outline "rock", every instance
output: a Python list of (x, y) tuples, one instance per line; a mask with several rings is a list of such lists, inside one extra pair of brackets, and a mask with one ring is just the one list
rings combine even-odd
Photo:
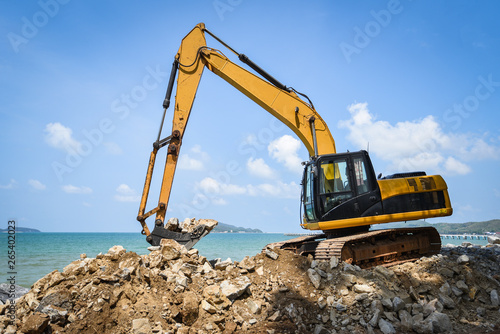
[(14, 293), (16, 299), (28, 293), (29, 289), (13, 284), (13, 285), (5, 283), (1, 283), (0, 286), (0, 299), (2, 303), (6, 303), (6, 302), (9, 298), (10, 294)]
[(416, 320), (414, 317), (413, 329), (416, 333), (423, 334), (430, 334), (434, 332), (433, 327), (433, 323), (429, 321), (420, 320)]
[(52, 323), (56, 323), (60, 325), (64, 325), (65, 324), (68, 313), (68, 311), (56, 306), (52, 305), (49, 305), (44, 307), (41, 311), (42, 313), (47, 314), (50, 318), (50, 322)]
[(409, 312), (403, 309), (398, 312), (398, 314), (402, 329), (406, 332), (408, 332), (412, 330), (413, 326), (413, 319)]
[(327, 305), (327, 301), (322, 295), (318, 300), (318, 306), (321, 310), (325, 308)]
[(181, 310), (182, 320), (185, 325), (191, 326), (198, 318), (199, 302), (197, 295), (193, 291), (188, 291), (183, 294), (182, 299), (183, 301)]
[(68, 311), (72, 309), (73, 304), (72, 301), (72, 297), (69, 291), (65, 290), (59, 290), (61, 291), (56, 291), (46, 295), (42, 299), (36, 309), (37, 312), (41, 312), (46, 306), (56, 306)]
[(255, 270), (255, 262), (252, 260), (247, 256), (240, 262), (239, 261), (238, 267), (239, 267), (248, 271), (252, 271)]
[(29, 334), (42, 334), (49, 323), (50, 319), (48, 315), (40, 313), (33, 313), (24, 320), (20, 330), (22, 333)]
[(201, 303), (201, 308), (207, 312), (211, 314), (213, 314), (217, 312), (217, 309), (211, 304), (205, 300), (202, 300)]
[(369, 323), (372, 327), (376, 327), (377, 326), (380, 319), (380, 317), (381, 311), (378, 309), (376, 309), (373, 314), (369, 322)]
[(438, 273), (445, 277), (452, 278), (454, 274), (454, 271), (446, 267), (441, 267), (443, 268), (438, 269)]
[(425, 320), (432, 324), (433, 332), (434, 333), (443, 333), (450, 332), (454, 329), (453, 328), (452, 324), (449, 318), (446, 314), (438, 312), (434, 312)]
[(226, 269), (228, 266), (233, 264), (232, 260), (229, 258), (225, 259), (227, 260), (221, 261), (216, 262), (214, 268), (217, 270), (226, 270)]
[(246, 304), (248, 308), (252, 314), (256, 314), (260, 313), (261, 309), (261, 307), (260, 302), (250, 299), (248, 300), (247, 300)]
[(380, 318), (378, 322), (378, 325), (381, 331), (385, 334), (395, 334), (396, 332), (395, 328), (394, 327), (391, 323), (387, 321), (382, 318)]
[(120, 245), (115, 245), (108, 250), (107, 254), (112, 260), (116, 260), (127, 251)]
[(457, 264), (461, 265), (468, 264), (470, 260), (468, 256), (465, 254), (460, 255), (457, 259)]
[(141, 319), (136, 319), (132, 320), (132, 333), (135, 334), (150, 334), (152, 333), (150, 324), (148, 319), (146, 318), (139, 318)]
[(339, 263), (339, 258), (335, 256), (332, 256), (330, 260), (330, 269), (333, 269), (338, 267)]
[(166, 260), (170, 261), (178, 259), (181, 255), (183, 246), (182, 246), (176, 241), (172, 239), (162, 239), (160, 242), (160, 250), (161, 254)]
[(233, 301), (246, 292), (252, 283), (247, 276), (243, 276), (232, 280), (226, 280), (221, 283), (220, 286), (221, 293), (226, 296), (229, 300), (233, 300)]
[(397, 296), (395, 297), (394, 298), (392, 303), (393, 305), (393, 310), (394, 312), (398, 312), (403, 309), (405, 308), (405, 304), (403, 300)]
[(449, 296), (452, 292), (451, 288), (448, 282), (445, 282), (439, 289), (439, 291), (444, 295)]
[(377, 266), (374, 268), (374, 272), (380, 275), (386, 279), (387, 280), (392, 280), (395, 278), (395, 274), (392, 270), (382, 266)]
[(455, 307), (455, 303), (451, 297), (441, 294), (439, 294), (439, 300), (442, 305), (446, 308), (450, 309), (454, 309)]
[(490, 293), (490, 298), (492, 306), (497, 307), (500, 305), (499, 295), (498, 294), (497, 290), (493, 289)]
[(203, 290), (203, 297), (207, 300), (205, 301), (209, 303), (219, 310), (225, 309), (231, 305), (231, 301), (221, 292), (220, 286), (216, 285), (212, 285), (207, 287)]
[(483, 307), (477, 307), (476, 312), (479, 317), (484, 317), (486, 313), (486, 309)]
[(489, 244), (500, 244), (500, 237), (494, 236), (488, 236), (487, 239)]
[(267, 249), (265, 251), (266, 256), (274, 260), (277, 260), (278, 258), (278, 254), (275, 252), (271, 250)]
[(433, 300), (423, 306), (423, 308), (422, 312), (425, 318), (431, 314), (436, 311), (438, 312), (442, 312), (443, 308), (443, 305), (437, 300), (439, 299), (433, 299)]
[(357, 293), (369, 293), (373, 291), (373, 290), (369, 285), (361, 284), (357, 284), (353, 286), (353, 291)]
[(263, 267), (260, 267), (256, 269), (256, 273), (260, 276), (264, 275), (264, 272)]
[(177, 231), (179, 227), (179, 219), (173, 217), (169, 219), (165, 225), (165, 229), (172, 231)]
[(307, 270), (307, 274), (311, 282), (316, 289), (319, 289), (321, 284), (321, 277), (317, 272), (316, 270), (310, 268)]
[(456, 287), (464, 293), (468, 293), (469, 289), (465, 282), (462, 280), (458, 280), (460, 281), (457, 281), (455, 285), (456, 285)]

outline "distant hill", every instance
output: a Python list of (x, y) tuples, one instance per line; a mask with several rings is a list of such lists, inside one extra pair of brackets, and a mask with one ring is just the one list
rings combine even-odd
[(261, 230), (248, 228), (238, 227), (233, 225), (221, 223), (219, 222), (217, 226), (212, 230), (212, 234), (213, 232), (224, 233), (224, 232), (231, 233), (238, 233), (242, 232), (249, 233), (263, 233)]
[(493, 220), (482, 222), (452, 223), (438, 223), (432, 224), (422, 221), (414, 221), (393, 223), (376, 225), (373, 226), (373, 229), (397, 228), (412, 227), (418, 227), (431, 226), (437, 229), (440, 234), (460, 234), (467, 233), (484, 234), (487, 232), (500, 232), (500, 219), (493, 219)]
[[(16, 232), (31, 232), (29, 233), (36, 232), (41, 232), (40, 230), (31, 228), (22, 227), (16, 226)], [(0, 228), (0, 232), (8, 232), (8, 229), (6, 229)]]

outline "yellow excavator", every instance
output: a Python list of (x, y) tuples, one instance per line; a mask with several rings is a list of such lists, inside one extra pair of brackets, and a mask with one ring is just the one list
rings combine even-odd
[[(151, 154), (137, 220), (141, 223), (147, 241), (153, 245), (159, 245), (162, 239), (173, 239), (189, 248), (209, 232), (201, 225), (190, 233), (173, 232), (165, 228), (165, 217), (175, 171), (183, 138), (200, 80), (205, 67), (226, 81), (286, 125), (297, 135), (307, 148), (310, 158), (304, 165), (301, 202), (302, 228), (309, 230), (321, 230), (322, 233), (300, 237), (267, 246), (292, 250), (303, 255), (311, 254), (318, 259), (329, 259), (333, 256), (364, 267), (391, 262), (396, 262), (438, 253), (441, 247), (440, 236), (433, 227), (369, 230), (371, 225), (447, 216), (453, 213), (445, 181), (438, 175), (427, 176), (425, 172), (401, 173), (377, 178), (367, 151), (337, 153), (334, 140), (326, 123), (317, 112), (307, 96), (281, 83), (244, 55), (237, 52), (207, 29), (201, 22), (184, 37), (174, 60), (163, 106), (164, 110), (159, 132)], [(157, 152), (166, 145), (167, 154), (158, 204), (154, 209), (145, 212)], [(220, 51), (206, 45), (206, 33), (232, 52), (257, 75), (235, 64)], [(171, 134), (162, 139), (161, 134), (176, 75), (177, 83)], [(145, 221), (151, 215), (156, 215), (154, 230), (150, 231)]]

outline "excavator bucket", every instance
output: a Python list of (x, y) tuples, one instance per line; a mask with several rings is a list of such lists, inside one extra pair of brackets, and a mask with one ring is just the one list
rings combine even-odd
[(164, 227), (160, 220), (151, 233), (146, 239), (152, 246), (159, 246), (162, 239), (171, 239), (186, 247), (189, 251), (197, 242), (210, 233), (210, 232), (218, 223), (217, 221), (209, 219), (202, 219), (198, 220), (192, 219), (188, 219), (180, 226), (177, 224), (171, 224), (171, 219)]

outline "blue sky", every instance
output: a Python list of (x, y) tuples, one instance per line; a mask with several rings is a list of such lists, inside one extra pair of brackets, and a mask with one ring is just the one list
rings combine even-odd
[[(500, 183), (498, 175), (500, 152), (500, 24), (497, 18), (500, 5), (495, 1), (470, 2), (466, 1), (260, 1), (231, 0), (199, 1), (110, 1), (42, 0), (27, 2), (1, 1), (0, 78), (1, 99), (0, 114), (1, 171), (0, 176), (0, 221), (16, 219), (19, 225), (50, 231), (140, 232), (136, 218), (150, 151), (157, 134), (170, 67), (182, 38), (199, 22), (285, 84), (307, 94), (329, 126), (339, 152), (369, 149), (377, 175), (401, 171), (424, 170), (429, 174), (442, 174), (448, 184), (455, 215), (429, 222), (467, 222), (500, 218)], [(308, 159), (307, 152), (292, 132), (210, 71), (204, 72), (184, 140), (167, 216), (209, 218), (233, 225), (258, 228), (268, 232), (299, 232), (300, 162)], [(164, 155), (159, 156), (149, 208), (157, 202), (161, 166)], [(230, 58), (232, 54), (208, 36), (207, 45), (219, 48)], [(171, 132), (169, 117), (163, 134)]]

